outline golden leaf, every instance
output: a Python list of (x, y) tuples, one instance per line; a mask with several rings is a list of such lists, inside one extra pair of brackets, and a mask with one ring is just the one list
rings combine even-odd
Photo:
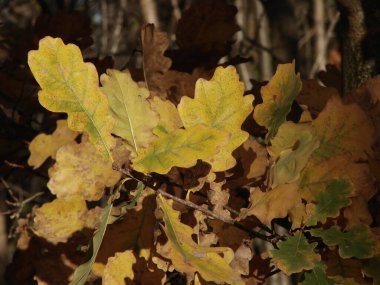
[(149, 96), (149, 91), (143, 87), (139, 87), (137, 83), (134, 82), (129, 72), (121, 72), (117, 70), (107, 70), (107, 74), (101, 75), (100, 80), (102, 85), (101, 90), (107, 96), (112, 114), (115, 119), (115, 125), (112, 132), (117, 135), (125, 139), (135, 152), (141, 147), (147, 147), (155, 137), (152, 132), (152, 129), (158, 124), (158, 115), (151, 108), (147, 99)]
[(109, 110), (106, 97), (101, 93), (98, 82), (98, 75), (95, 66), (91, 63), (84, 63), (82, 57), (79, 47), (72, 44), (65, 45), (60, 38), (45, 37), (39, 41), (39, 49), (30, 51), (28, 55), (28, 64), (35, 78), (42, 89), (39, 93), (39, 102), (47, 109), (54, 112), (64, 112), (68, 114), (68, 125), (70, 129), (81, 132), (84, 131), (88, 133), (91, 141), (103, 155), (112, 160), (110, 149), (113, 143), (113, 139), (111, 133), (114, 123), (113, 118), (108, 114)]
[(179, 113), (176, 107), (173, 103), (168, 100), (163, 100), (158, 97), (154, 97), (151, 101), (151, 105), (153, 110), (159, 114), (160, 119), (158, 124), (153, 131), (153, 133), (159, 136), (162, 136), (171, 132), (175, 131), (183, 126)]
[(231, 168), (237, 163), (231, 154), (231, 152), (241, 145), (248, 137), (248, 133), (241, 130), (241, 125), (253, 109), (252, 102), (254, 98), (251, 94), (244, 96), (244, 84), (239, 81), (239, 77), (233, 65), (226, 68), (218, 67), (210, 81), (199, 79), (196, 84), (194, 99), (184, 96), (178, 106), (178, 109), (185, 128), (188, 128), (198, 124), (203, 124), (210, 127), (230, 133), (232, 137), (219, 155), (205, 161), (210, 163), (214, 171), (223, 171)]
[(57, 120), (57, 126), (55, 131), (51, 135), (41, 134), (37, 135), (32, 141), (29, 146), (29, 149), (31, 154), (28, 160), (28, 164), (35, 169), (41, 166), (48, 157), (55, 158), (56, 153), (59, 148), (64, 145), (74, 140), (79, 133), (73, 131), (68, 128), (66, 120)]
[[(74, 232), (82, 230), (86, 226), (92, 226), (87, 220), (90, 214), (90, 221), (94, 221), (94, 215), (87, 208), (85, 200), (79, 196), (72, 196), (67, 198), (59, 198), (44, 204), (39, 208), (35, 210), (35, 215), (33, 229), (36, 234), (46, 239), (51, 243), (56, 244), (59, 242), (66, 242), (68, 239)], [(96, 224), (92, 224), (93, 228)]]
[(132, 250), (127, 250), (127, 251), (116, 253), (114, 257), (109, 258), (104, 270), (102, 280), (102, 284), (109, 285), (122, 285), (126, 284), (124, 280), (128, 278), (132, 280), (134, 279), (134, 272), (132, 268), (133, 264), (137, 261), (135, 257)]
[(83, 142), (79, 144), (73, 143), (64, 146), (59, 149), (56, 156), (56, 163), (53, 167), (49, 169), (49, 175), (50, 179), (47, 185), (51, 192), (59, 197), (67, 197), (79, 195), (86, 200), (93, 201), (101, 198), (105, 187), (112, 187), (120, 178), (121, 174), (112, 169), (112, 163), (109, 159), (102, 157), (91, 143), (87, 142)]
[(242, 209), (238, 219), (239, 220), (246, 218), (247, 216), (254, 215), (264, 224), (269, 224), (275, 218), (283, 218), (287, 216), (290, 210), (296, 206), (301, 203), (301, 198), (298, 192), (298, 188), (297, 184), (293, 183), (294, 184), (284, 184), (277, 187), (273, 189), (268, 192), (263, 192), (257, 188), (251, 188), (250, 201), (251, 203), (248, 208)]
[(198, 272), (204, 280), (238, 285), (245, 283), (241, 280), (240, 274), (233, 270), (229, 264), (232, 260), (234, 255), (232, 249), (225, 247), (203, 247), (196, 244), (192, 239), (193, 229), (190, 227), (180, 222), (179, 212), (172, 209), (171, 205), (159, 194), (158, 199), (159, 205), (164, 214), (163, 219), (165, 223), (164, 230), (169, 241), (162, 247), (159, 243), (157, 247), (157, 252), (164, 257), (170, 259), (175, 269), (178, 271), (186, 274), (191, 281), (194, 277), (195, 272)]

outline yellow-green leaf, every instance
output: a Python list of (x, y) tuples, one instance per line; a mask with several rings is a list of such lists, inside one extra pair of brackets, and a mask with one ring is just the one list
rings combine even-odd
[[(94, 219), (93, 215), (88, 211), (85, 200), (79, 196), (75, 196), (65, 199), (59, 198), (47, 203), (43, 204), (40, 208), (36, 209), (35, 214), (33, 229), (36, 234), (46, 239), (50, 242), (55, 244), (59, 242), (66, 242), (68, 239), (74, 232), (82, 230), (86, 226), (91, 226), (87, 221), (87, 219)], [(95, 224), (91, 225), (95, 227)]]
[(68, 128), (66, 120), (58, 120), (56, 129), (51, 135), (41, 134), (37, 135), (32, 141), (29, 146), (29, 149), (31, 154), (28, 160), (28, 164), (35, 169), (41, 166), (48, 157), (55, 158), (56, 153), (59, 148), (64, 145), (74, 140), (79, 133), (73, 131)]
[(133, 264), (137, 261), (132, 250), (128, 250), (123, 252), (114, 254), (116, 255), (109, 258), (107, 263), (105, 267), (102, 279), (102, 284), (107, 285), (122, 285), (126, 284), (124, 280), (128, 278), (133, 281), (134, 277), (134, 272), (132, 269)]
[(291, 122), (286, 122), (280, 126), (276, 135), (272, 141), (272, 146), (268, 147), (268, 151), (271, 156), (273, 161), (275, 161), (270, 170), (270, 184), (272, 188), (282, 184), (294, 182), (299, 179), (300, 173), (307, 163), (311, 154), (319, 145), (319, 140), (312, 135), (310, 124), (295, 124)]
[(263, 103), (256, 106), (254, 113), (254, 119), (258, 124), (267, 128), (268, 132), (265, 139), (268, 141), (276, 135), (278, 129), (286, 120), (286, 118), (290, 111), (293, 102), (299, 93), (302, 87), (302, 82), (300, 78), (300, 75), (295, 73), (295, 62), (287, 64), (279, 64), (275, 74), (268, 84), (261, 89)]
[(103, 155), (112, 158), (110, 151), (113, 141), (111, 134), (114, 123), (113, 118), (108, 114), (109, 110), (106, 97), (101, 93), (98, 82), (98, 75), (95, 66), (90, 63), (84, 63), (82, 57), (80, 49), (75, 45), (71, 44), (65, 45), (60, 38), (46, 37), (40, 40), (38, 50), (30, 51), (28, 55), (28, 64), (35, 78), (42, 89), (39, 93), (39, 102), (47, 109), (54, 112), (64, 112), (68, 114), (68, 125), (70, 129), (81, 132), (84, 131), (88, 133), (91, 141)]
[(297, 184), (293, 183), (291, 184), (287, 184), (281, 185), (273, 189), (268, 192), (263, 192), (257, 188), (252, 188), (250, 196), (250, 204), (248, 208), (243, 208), (238, 218), (240, 220), (252, 215), (256, 216), (263, 224), (269, 224), (275, 218), (283, 218), (287, 216), (290, 210), (296, 206), (301, 203), (301, 198), (298, 192)]
[(157, 96), (152, 98), (151, 103), (152, 109), (158, 113), (160, 118), (159, 123), (153, 131), (153, 133), (159, 136), (165, 135), (182, 127), (183, 125), (182, 121), (179, 115), (179, 113), (176, 107), (173, 103), (168, 100), (163, 100)]
[(201, 125), (197, 125), (184, 130), (179, 129), (165, 136), (160, 137), (153, 142), (152, 145), (147, 148), (139, 150), (138, 155), (133, 161), (133, 168), (138, 171), (145, 173), (155, 172), (161, 174), (166, 174), (173, 166), (184, 167), (190, 167), (196, 164), (197, 160), (200, 159), (207, 161), (214, 157), (226, 143), (228, 137), (226, 133), (218, 130)]
[(197, 271), (204, 280), (219, 283), (223, 283), (239, 285), (244, 283), (241, 279), (240, 274), (232, 269), (229, 265), (233, 258), (233, 252), (231, 248), (225, 247), (203, 247), (196, 244), (192, 239), (193, 229), (190, 227), (180, 222), (179, 212), (172, 209), (171, 205), (166, 200), (159, 194), (158, 203), (164, 214), (163, 218), (165, 225), (164, 230), (169, 241), (164, 246), (158, 245), (157, 252), (166, 258), (170, 259), (175, 269), (180, 272), (185, 273), (191, 281)]
[(91, 143), (87, 142), (83, 142), (79, 144), (74, 142), (60, 148), (57, 153), (56, 158), (56, 163), (53, 167), (49, 169), (49, 175), (50, 179), (47, 185), (51, 192), (59, 197), (68, 197), (78, 195), (82, 196), (85, 200), (97, 200), (102, 197), (105, 187), (112, 187), (120, 178), (121, 174), (112, 168), (112, 163), (109, 159), (102, 157)]
[(153, 111), (147, 99), (149, 96), (149, 91), (145, 88), (140, 86), (135, 82), (133, 80), (129, 72), (121, 72), (117, 70), (107, 70), (107, 74), (102, 74), (100, 80), (102, 85), (101, 90), (107, 96), (112, 114), (115, 119), (115, 125), (113, 129), (113, 133), (125, 139), (135, 152), (141, 147), (147, 147), (155, 137), (152, 132), (152, 129), (158, 124), (158, 117), (157, 113)]
[(184, 125), (187, 128), (199, 124), (204, 124), (210, 127), (225, 131), (232, 135), (228, 143), (223, 149), (222, 153), (208, 161), (211, 164), (214, 171), (223, 171), (233, 167), (237, 163), (230, 153), (244, 142), (248, 137), (248, 133), (241, 130), (241, 125), (254, 108), (252, 106), (253, 96), (249, 95), (244, 96), (244, 84), (239, 81), (239, 77), (234, 66), (229, 66), (225, 68), (218, 67), (210, 81), (204, 79), (200, 79), (196, 82), (194, 99), (184, 96), (178, 106), (178, 110)]

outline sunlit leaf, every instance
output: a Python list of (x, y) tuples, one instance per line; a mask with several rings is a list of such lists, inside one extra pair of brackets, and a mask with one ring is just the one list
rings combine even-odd
[(288, 275), (299, 272), (303, 270), (309, 270), (314, 268), (317, 263), (321, 259), (320, 255), (315, 253), (314, 250), (317, 245), (316, 243), (310, 244), (302, 233), (299, 230), (295, 235), (288, 238), (284, 241), (277, 242), (278, 249), (273, 250), (270, 252), (272, 256), (274, 262), (277, 264), (278, 268)]
[(154, 130), (153, 129), (154, 134), (159, 135), (157, 136), (162, 136), (178, 129), (183, 126), (179, 113), (175, 105), (168, 100), (163, 100), (158, 97), (154, 97), (151, 101), (151, 106), (154, 111), (158, 113), (160, 118), (158, 124)]
[(59, 198), (44, 204), (39, 208), (35, 210), (35, 215), (33, 228), (35, 233), (40, 236), (55, 244), (59, 242), (66, 242), (68, 239), (74, 232), (82, 230), (88, 224), (86, 220), (90, 217), (92, 220), (92, 214), (90, 216), (84, 199), (79, 196), (75, 196), (65, 199)]
[(109, 110), (107, 99), (100, 91), (98, 80), (98, 75), (95, 66), (90, 63), (84, 63), (80, 49), (76, 46), (72, 44), (65, 45), (60, 38), (44, 37), (39, 43), (39, 50), (29, 51), (28, 58), (28, 64), (35, 78), (42, 89), (39, 93), (39, 102), (47, 109), (54, 112), (64, 112), (68, 114), (68, 125), (70, 129), (81, 132), (84, 131), (88, 133), (91, 141), (103, 155), (111, 159), (110, 149), (113, 143), (113, 139), (111, 133), (114, 123), (113, 118), (108, 114)]
[(234, 284), (239, 285), (244, 283), (241, 279), (240, 274), (233, 270), (229, 264), (233, 258), (233, 252), (230, 248), (224, 247), (203, 247), (196, 244), (192, 239), (193, 229), (190, 227), (180, 222), (179, 212), (172, 209), (171, 205), (159, 194), (159, 205), (164, 214), (163, 218), (165, 225), (164, 230), (169, 241), (163, 246), (159, 245), (157, 249), (158, 253), (165, 257), (170, 259), (175, 269), (180, 272), (185, 273), (191, 281), (194, 277), (195, 272), (198, 272), (205, 281), (212, 281), (220, 283)]
[(310, 232), (313, 236), (320, 237), (324, 240), (322, 241), (329, 246), (339, 246), (339, 253), (341, 257), (346, 258), (356, 257), (357, 258), (369, 258), (373, 256), (376, 245), (376, 241), (373, 235), (367, 226), (363, 225), (359, 225), (354, 227), (350, 230), (346, 232), (342, 232), (335, 226), (329, 229), (311, 229)]
[(73, 131), (68, 128), (66, 120), (57, 120), (57, 126), (55, 131), (51, 135), (41, 134), (37, 135), (32, 141), (29, 146), (29, 150), (31, 154), (28, 160), (28, 164), (34, 168), (37, 168), (41, 166), (45, 160), (49, 157), (55, 158), (56, 153), (59, 148), (64, 145), (74, 140), (78, 135), (78, 133)]
[(232, 65), (226, 68), (218, 67), (210, 81), (199, 79), (196, 84), (194, 100), (188, 97), (183, 97), (178, 107), (178, 110), (183, 123), (186, 128), (201, 124), (227, 132), (231, 134), (229, 141), (220, 154), (206, 161), (210, 163), (214, 171), (223, 171), (232, 167), (237, 163), (230, 153), (243, 143), (248, 137), (248, 133), (241, 130), (241, 125), (253, 109), (252, 105), (253, 97), (252, 95), (243, 96), (244, 92), (244, 87), (243, 83), (239, 81), (239, 77), (236, 70)]
[(252, 188), (250, 196), (250, 204), (248, 208), (243, 208), (238, 218), (240, 220), (252, 215), (256, 216), (263, 224), (269, 224), (275, 218), (282, 218), (286, 217), (291, 209), (297, 205), (301, 203), (301, 198), (297, 190), (298, 190), (297, 184), (287, 184), (281, 185), (267, 192), (263, 192), (257, 188)]
[(66, 145), (59, 149), (56, 156), (56, 163), (53, 167), (49, 169), (49, 175), (50, 179), (47, 185), (51, 192), (59, 197), (68, 197), (78, 195), (82, 196), (86, 200), (98, 200), (102, 197), (105, 187), (112, 187), (120, 178), (121, 174), (112, 169), (112, 163), (109, 159), (102, 157), (91, 143), (85, 141), (78, 144), (74, 142)]
[(263, 97), (263, 103), (256, 106), (254, 113), (254, 119), (258, 124), (267, 128), (268, 132), (265, 139), (268, 141), (276, 135), (278, 129), (286, 120), (286, 118), (290, 111), (294, 100), (300, 92), (302, 85), (300, 75), (295, 73), (295, 64), (293, 60), (293, 63), (285, 64), (279, 64), (275, 74), (268, 84), (261, 89), (262, 99)]
[(132, 269), (133, 264), (137, 261), (134, 255), (132, 250), (127, 250), (127, 251), (116, 253), (114, 257), (110, 257), (105, 267), (102, 279), (102, 284), (107, 285), (121, 285), (126, 284), (124, 280), (128, 278), (133, 281), (134, 277), (134, 272)]
[(270, 184), (273, 188), (282, 184), (294, 182), (299, 179), (301, 170), (304, 168), (308, 161), (310, 156), (319, 145), (319, 141), (312, 134), (310, 125), (306, 124), (295, 124), (291, 122), (286, 122), (280, 126), (276, 135), (271, 141), (272, 145), (268, 147), (268, 151), (271, 156), (273, 161), (275, 161), (270, 170)]
[(137, 157), (133, 161), (133, 168), (138, 171), (145, 173), (156, 172), (156, 173), (165, 174), (174, 166), (183, 167), (190, 167), (196, 164), (198, 159), (209, 160), (216, 155), (225, 144), (228, 138), (227, 134), (218, 130), (201, 125), (197, 125), (184, 130), (179, 129), (165, 136), (160, 137), (154, 141), (150, 147), (140, 150)]
[(158, 123), (158, 114), (152, 110), (147, 99), (149, 96), (149, 92), (146, 88), (138, 86), (136, 82), (133, 81), (129, 72), (121, 72), (117, 70), (107, 70), (107, 74), (101, 75), (100, 80), (102, 85), (101, 90), (107, 96), (112, 114), (115, 119), (115, 124), (112, 132), (117, 135), (125, 139), (135, 152), (141, 147), (147, 147), (155, 137), (152, 132), (152, 130)]

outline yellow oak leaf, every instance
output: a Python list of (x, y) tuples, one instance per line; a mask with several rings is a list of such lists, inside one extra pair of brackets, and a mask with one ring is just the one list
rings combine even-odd
[(239, 273), (232, 269), (230, 264), (234, 256), (232, 249), (227, 247), (202, 247), (195, 243), (192, 238), (193, 230), (190, 226), (185, 225), (180, 222), (179, 212), (174, 210), (168, 201), (162, 195), (158, 195), (158, 202), (159, 206), (163, 212), (163, 220), (165, 224), (163, 228), (169, 241), (163, 246), (158, 243), (157, 252), (164, 257), (170, 259), (175, 269), (180, 272), (185, 273), (190, 281), (194, 279), (194, 275), (197, 271), (204, 280), (219, 283), (224, 283), (238, 285), (244, 284)]
[(250, 201), (251, 202), (248, 208), (243, 208), (240, 213), (238, 220), (242, 220), (248, 216), (253, 215), (257, 217), (261, 222), (265, 224), (269, 224), (275, 218), (283, 218), (288, 215), (289, 211), (301, 203), (301, 198), (298, 192), (298, 186), (295, 182), (291, 184), (284, 184), (276, 187), (268, 192), (263, 192), (257, 188), (251, 188)]
[(228, 138), (226, 133), (213, 128), (211, 128), (201, 125), (197, 125), (184, 130), (179, 129), (165, 136), (160, 137), (153, 142), (152, 145), (147, 148), (139, 150), (138, 155), (133, 161), (133, 168), (138, 171), (145, 173), (155, 172), (161, 174), (166, 174), (174, 166), (187, 168), (195, 165), (198, 159), (209, 160), (219, 152), (221, 147), (224, 147)]
[(107, 96), (112, 114), (115, 119), (115, 124), (112, 132), (118, 136), (124, 138), (135, 152), (141, 147), (147, 147), (155, 137), (152, 132), (152, 129), (158, 124), (158, 117), (157, 113), (153, 111), (147, 99), (149, 96), (149, 92), (146, 88), (138, 86), (137, 82), (134, 82), (129, 72), (121, 72), (117, 70), (112, 70), (108, 69), (106, 74), (101, 75), (100, 80), (102, 85), (101, 90)]
[(240, 129), (241, 125), (253, 109), (252, 103), (254, 98), (252, 94), (244, 96), (244, 84), (239, 81), (239, 77), (236, 70), (232, 65), (225, 68), (218, 67), (210, 81), (203, 79), (199, 79), (196, 83), (194, 99), (184, 96), (178, 106), (178, 110), (183, 123), (186, 128), (199, 124), (203, 124), (210, 127), (225, 131), (231, 134), (230, 140), (219, 155), (214, 157), (210, 160), (205, 160), (211, 164), (214, 171), (223, 171), (232, 168), (237, 162), (231, 154), (231, 152), (241, 145), (248, 137), (248, 133)]
[(341, 155), (347, 153), (351, 154), (353, 161), (362, 158), (367, 158), (368, 154), (372, 153), (371, 147), (374, 141), (374, 129), (370, 120), (363, 110), (357, 104), (344, 105), (339, 97), (332, 97), (328, 102), (325, 108), (313, 122), (314, 131), (313, 132), (320, 141), (320, 146), (311, 157), (317, 160), (327, 159), (337, 155)]
[(132, 268), (133, 264), (137, 261), (135, 257), (132, 250), (127, 250), (127, 251), (116, 253), (114, 257), (109, 258), (104, 270), (102, 278), (102, 284), (109, 285), (122, 285), (126, 284), (124, 280), (128, 278), (133, 281), (134, 277), (134, 272)]
[(160, 118), (159, 123), (153, 131), (154, 134), (161, 136), (169, 133), (183, 127), (183, 124), (178, 111), (176, 107), (173, 103), (168, 100), (163, 100), (158, 97), (153, 97), (151, 103), (152, 109), (158, 113)]
[(74, 232), (82, 230), (86, 226), (96, 226), (96, 224), (91, 224), (88, 220), (94, 221), (94, 215), (87, 208), (85, 200), (79, 196), (74, 196), (66, 198), (58, 198), (50, 202), (44, 204), (39, 208), (35, 210), (35, 215), (33, 229), (36, 234), (44, 238), (54, 244), (61, 242), (66, 242), (68, 239)]
[(39, 49), (30, 51), (28, 55), (28, 64), (35, 78), (42, 89), (38, 94), (40, 104), (47, 109), (54, 112), (64, 112), (68, 114), (68, 125), (70, 129), (81, 132), (84, 131), (88, 133), (90, 138), (91, 143), (95, 145), (102, 155), (112, 159), (110, 149), (114, 141), (111, 132), (114, 124), (114, 120), (109, 114), (109, 109), (107, 99), (100, 91), (98, 80), (98, 75), (95, 66), (91, 63), (84, 63), (80, 49), (75, 45), (71, 44), (65, 45), (60, 38), (45, 37), (39, 41)]
[(302, 84), (299, 73), (295, 74), (295, 62), (287, 64), (279, 64), (275, 74), (268, 84), (262, 87), (261, 91), (263, 102), (255, 107), (254, 118), (258, 124), (267, 128), (268, 132), (266, 136), (266, 140), (269, 141), (272, 137), (276, 135), (278, 129), (286, 120), (286, 118), (290, 111), (294, 100), (297, 96), (302, 88)]
[(59, 149), (56, 156), (56, 164), (48, 170), (50, 179), (47, 185), (51, 192), (59, 197), (67, 197), (79, 195), (86, 200), (93, 201), (101, 198), (105, 187), (112, 187), (120, 178), (122, 174), (112, 169), (112, 162), (108, 159), (100, 155), (95, 147), (89, 142), (86, 141), (79, 144), (73, 143), (64, 146)]
[(55, 131), (50, 135), (44, 134), (40, 134), (35, 137), (29, 145), (29, 149), (31, 154), (28, 160), (28, 164), (35, 169), (41, 166), (45, 161), (49, 157), (55, 158), (56, 153), (59, 148), (64, 145), (74, 140), (79, 133), (73, 131), (68, 128), (66, 120), (57, 120), (57, 126)]

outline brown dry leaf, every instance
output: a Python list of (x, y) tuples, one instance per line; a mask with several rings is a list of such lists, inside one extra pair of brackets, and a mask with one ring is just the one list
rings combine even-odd
[(127, 283), (129, 285), (141, 285), (145, 284), (154, 285), (161, 285), (165, 284), (166, 278), (166, 276), (165, 271), (160, 270), (154, 263), (150, 261), (148, 262), (143, 258), (139, 257), (133, 266), (134, 278), (133, 282)]
[(335, 88), (329, 87), (325, 87), (320, 85), (317, 80), (310, 79), (308, 80), (302, 80), (302, 88), (299, 95), (296, 98), (296, 100), (299, 104), (306, 105), (314, 118), (322, 111), (330, 98), (335, 96), (339, 96), (339, 92)]
[(132, 250), (127, 250), (123, 252), (116, 253), (114, 257), (109, 258), (104, 270), (102, 278), (102, 284), (107, 285), (122, 285), (126, 284), (124, 280), (125, 278), (129, 278), (130, 280), (134, 280), (134, 273), (132, 269), (133, 264), (137, 261), (134, 255)]
[(112, 169), (112, 163), (108, 158), (104, 158), (90, 142), (84, 141), (79, 144), (75, 143), (67, 144), (59, 149), (56, 156), (56, 164), (48, 170), (50, 179), (47, 185), (51, 192), (61, 198), (79, 195), (84, 199), (90, 201), (99, 200), (102, 196), (105, 187), (110, 187), (116, 184), (122, 174)]
[(165, 79), (164, 75), (169, 69), (171, 65), (171, 60), (164, 56), (164, 51), (165, 52), (169, 45), (169, 41), (166, 32), (158, 32), (154, 30), (154, 24), (148, 24), (142, 28), (141, 33), (141, 37), (143, 53), (143, 64), (144, 74), (145, 80), (152, 97), (158, 96), (159, 97), (166, 97), (166, 88), (164, 88), (162, 83)]
[(35, 169), (41, 166), (45, 161), (49, 157), (55, 158), (57, 152), (59, 148), (73, 141), (77, 137), (79, 133), (72, 130), (68, 128), (66, 120), (57, 120), (57, 126), (55, 131), (51, 135), (41, 134), (37, 135), (29, 145), (29, 150), (31, 154), (28, 160), (28, 164)]
[(298, 192), (298, 186), (295, 182), (291, 184), (284, 184), (276, 187), (268, 192), (263, 192), (257, 188), (251, 188), (250, 201), (251, 202), (248, 208), (243, 208), (240, 213), (238, 220), (241, 220), (251, 215), (255, 215), (263, 224), (269, 224), (275, 218), (283, 218), (287, 216), (290, 210), (296, 206), (301, 203), (301, 198)]
[(351, 154), (353, 160), (362, 159), (360, 158), (366, 159), (372, 152), (371, 146), (373, 145), (374, 139), (374, 129), (372, 124), (366, 113), (356, 104), (344, 105), (339, 97), (332, 97), (328, 102), (325, 108), (312, 123), (314, 128), (313, 133), (320, 141), (320, 147), (313, 153), (312, 158), (315, 160), (321, 160), (328, 159), (334, 156), (349, 153)]
[(292, 223), (292, 230), (299, 228), (301, 228), (303, 224), (304, 226), (305, 221), (309, 218), (307, 210), (304, 204), (302, 203), (300, 203), (297, 205), (289, 211), (289, 218)]
[(252, 247), (249, 240), (243, 240), (242, 243), (239, 248), (235, 251), (234, 258), (231, 263), (231, 267), (243, 275), (249, 275), (249, 263), (253, 256)]
[(214, 207), (213, 208), (213, 212), (227, 219), (231, 219), (231, 216), (229, 211), (223, 208), (228, 204), (229, 197), (229, 193), (228, 189), (222, 189), (223, 185), (225, 184), (225, 180), (224, 180), (220, 182), (216, 182), (216, 177), (215, 173), (211, 172), (208, 175), (209, 190), (208, 188), (207, 193), (207, 195), (210, 202)]
[(372, 221), (372, 217), (370, 211), (369, 213), (368, 205), (368, 201), (365, 197), (359, 196), (351, 198), (351, 205), (343, 209), (343, 215), (346, 219), (347, 223), (345, 228), (348, 230), (352, 228), (353, 226), (362, 224), (371, 225)]
[(266, 172), (268, 165), (269, 167), (268, 153), (265, 147), (260, 144), (255, 139), (248, 138), (233, 154), (237, 161), (237, 165), (229, 171), (227, 171), (227, 174), (231, 173), (233, 175), (229, 177), (228, 176), (226, 186), (229, 188), (234, 188), (243, 186), (253, 182), (256, 180), (261, 178)]
[(35, 215), (33, 229), (36, 234), (44, 238), (54, 244), (61, 242), (65, 242), (76, 232), (82, 230), (85, 226), (89, 226), (93, 225), (95, 227), (97, 223), (93, 224), (95, 215), (88, 211), (85, 200), (79, 196), (74, 196), (67, 198), (60, 198), (56, 199), (51, 202), (43, 204), (41, 207), (35, 210)]

